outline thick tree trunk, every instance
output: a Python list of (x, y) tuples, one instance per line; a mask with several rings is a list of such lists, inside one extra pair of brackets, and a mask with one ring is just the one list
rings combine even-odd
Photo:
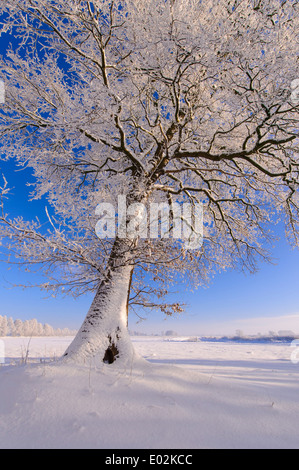
[(69, 358), (77, 362), (85, 362), (90, 358), (95, 357), (98, 361), (103, 361), (110, 364), (116, 360), (121, 358), (127, 361), (132, 359), (134, 351), (128, 332), (128, 300), (133, 270), (133, 266), (129, 264), (128, 247), (121, 241), (117, 240), (112, 250), (108, 267), (107, 278), (100, 285), (85, 319), (81, 327), (76, 336), (64, 355), (65, 358)]

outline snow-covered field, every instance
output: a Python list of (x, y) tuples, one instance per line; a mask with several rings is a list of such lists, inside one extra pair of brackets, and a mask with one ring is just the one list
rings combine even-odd
[(97, 366), (93, 364), (77, 367), (60, 363), (56, 360), (65, 350), (72, 338), (65, 337), (25, 338), (3, 338), (7, 364), (0, 366), (0, 448), (79, 448), (126, 449), (190, 449), (213, 448), (299, 448), (299, 365), (291, 362), (291, 354), (294, 349), (288, 344), (273, 344), (205, 342), (188, 342), (181, 339), (166, 341), (161, 337), (133, 337), (137, 360), (125, 369), (121, 369), (115, 364)]

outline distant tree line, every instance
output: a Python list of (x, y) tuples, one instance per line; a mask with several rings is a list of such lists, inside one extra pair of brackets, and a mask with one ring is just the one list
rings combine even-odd
[(76, 334), (77, 330), (71, 330), (68, 328), (54, 328), (47, 323), (43, 324), (39, 322), (35, 319), (25, 320), (23, 321), (19, 319), (13, 320), (13, 318), (7, 318), (7, 316), (0, 316), (0, 337), (11, 336), (72, 336)]

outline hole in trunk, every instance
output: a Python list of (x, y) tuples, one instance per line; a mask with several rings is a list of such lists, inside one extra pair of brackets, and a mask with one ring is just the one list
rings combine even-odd
[(109, 340), (110, 344), (106, 350), (104, 355), (103, 362), (108, 364), (112, 364), (115, 361), (119, 354), (119, 352), (117, 348), (113, 342), (111, 344), (111, 337), (109, 337)]

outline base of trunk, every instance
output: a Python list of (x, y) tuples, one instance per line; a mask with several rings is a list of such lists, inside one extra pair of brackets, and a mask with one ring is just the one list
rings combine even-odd
[(127, 243), (121, 240), (116, 240), (112, 249), (106, 278), (100, 284), (90, 308), (84, 321), (76, 336), (64, 355), (64, 359), (70, 359), (81, 363), (94, 358), (98, 361), (110, 364), (121, 361), (129, 361), (133, 359), (134, 355), (134, 351), (128, 331), (128, 302), (133, 270), (133, 266), (128, 258), (129, 250)]
[(96, 335), (96, 338), (86, 338), (83, 334), (83, 337), (77, 335), (64, 354), (63, 359), (78, 363), (85, 363), (91, 360), (94, 360), (98, 363), (102, 363), (111, 364), (115, 362), (130, 362), (133, 358), (135, 354), (128, 332), (117, 328), (117, 331), (112, 334), (108, 334), (103, 332)]
[(81, 363), (94, 358), (98, 361), (110, 364), (124, 359), (130, 361), (134, 355), (134, 351), (128, 331), (127, 324), (127, 312), (128, 292), (132, 271), (132, 267), (128, 266), (124, 266), (116, 271), (108, 282), (102, 283), (98, 290), (87, 315), (80, 329), (64, 355), (64, 359), (70, 359)]

